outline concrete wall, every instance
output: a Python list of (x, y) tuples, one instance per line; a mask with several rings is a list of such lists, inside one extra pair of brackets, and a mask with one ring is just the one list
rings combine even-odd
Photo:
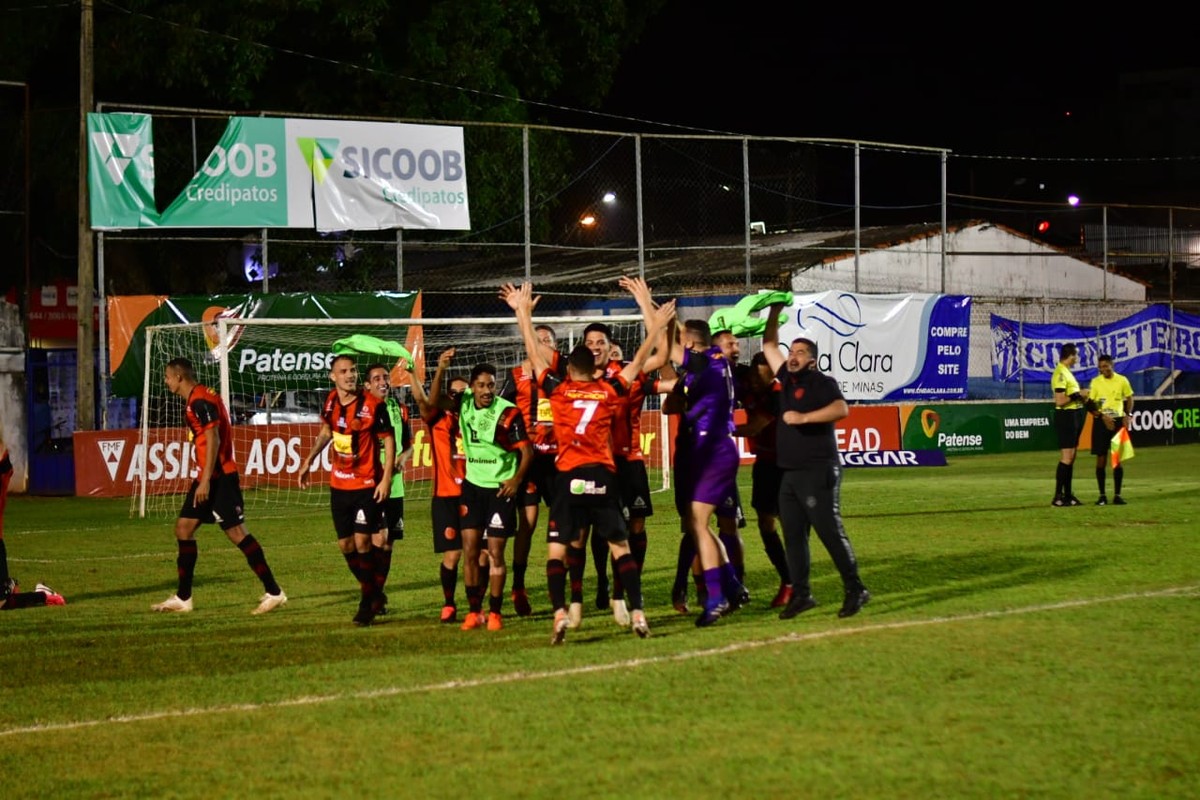
[(10, 482), (10, 491), (14, 493), (25, 493), (28, 485), (28, 472), (27, 417), (25, 405), (26, 390), (24, 333), (17, 306), (0, 300), (0, 434), (9, 452), (14, 468), (14, 473)]

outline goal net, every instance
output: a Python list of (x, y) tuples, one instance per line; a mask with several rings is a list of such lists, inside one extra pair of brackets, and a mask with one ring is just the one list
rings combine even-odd
[[(187, 357), (195, 367), (198, 381), (220, 392), (233, 422), (233, 443), (248, 517), (292, 513), (296, 507), (328, 508), (329, 451), (316, 462), (307, 490), (298, 486), (298, 470), (320, 430), (319, 412), (332, 386), (329, 376), (335, 342), (357, 334), (404, 346), (413, 356), (413, 371), (428, 392), (438, 357), (448, 346), (457, 348), (449, 377), (467, 376), (472, 366), (483, 361), (498, 367), (498, 390), (507, 383), (509, 370), (525, 358), (524, 344), (513, 318), (353, 320), (347, 319), (218, 319), (212, 322), (147, 327), (139, 452), (144, 454), (135, 481), (131, 512), (138, 517), (175, 517), (198, 468), (184, 426), (184, 401), (165, 389), (165, 366), (172, 358)], [(628, 357), (641, 342), (643, 333), (640, 315), (537, 317), (534, 324), (550, 324), (564, 353), (582, 341), (582, 331), (589, 323), (601, 321), (611, 327), (614, 341)], [(391, 391), (408, 408), (413, 431), (413, 451), (404, 472), (406, 499), (429, 499), (433, 464), (430, 443), (407, 381)], [(642, 409), (641, 439), (652, 489), (668, 489), (670, 477), (664, 463), (668, 421), (659, 412), (659, 397), (650, 394)], [(353, 353), (362, 382), (370, 365), (381, 363), (393, 370), (393, 384), (397, 384), (399, 358)]]

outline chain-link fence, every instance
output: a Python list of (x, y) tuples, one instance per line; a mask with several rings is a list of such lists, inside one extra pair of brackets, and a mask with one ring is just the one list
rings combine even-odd
[[(522, 125), (454, 122), (463, 129), (471, 214), (471, 230), (344, 231), (325, 235), (299, 229), (152, 230), (109, 232), (98, 236), (99, 292), (104, 295), (421, 290), (425, 315), (446, 318), (495, 314), (498, 283), (531, 279), (542, 296), (544, 313), (571, 313), (612, 306), (622, 299), (615, 280), (622, 274), (644, 275), (657, 295), (681, 297), (701, 309), (757, 288), (821, 290), (825, 266), (851, 263), (853, 291), (946, 291), (973, 295), (972, 396), (1029, 396), (1022, 382), (992, 382), (987, 321), (992, 313), (1020, 322), (1102, 325), (1156, 301), (1189, 314), (1200, 297), (1200, 209), (1066, 200), (1065, 188), (1084, 174), (1092, 186), (1127, 185), (1135, 166), (1121, 162), (1058, 162), (961, 156), (941, 148), (805, 138), (636, 134)], [(151, 112), (154, 122), (157, 205), (165, 209), (201, 167), (232, 115), (163, 108), (106, 109)], [(1011, 234), (1004, 249), (963, 253), (946, 245), (946, 231), (974, 223), (1000, 226)], [(968, 285), (953, 285), (958, 263), (986, 258), (996, 271), (1041, 271), (1011, 291), (976, 268)], [(1102, 281), (1073, 282), (1054, 260), (1095, 265)], [(887, 273), (859, 271), (860, 255), (896, 260)], [(1145, 302), (1130, 302), (1128, 278), (1144, 285)], [(6, 177), (3, 204), (15, 206), (12, 176)], [(1124, 292), (1108, 295), (1112, 279), (1124, 280)], [(897, 252), (899, 242), (906, 245), (912, 268)]]

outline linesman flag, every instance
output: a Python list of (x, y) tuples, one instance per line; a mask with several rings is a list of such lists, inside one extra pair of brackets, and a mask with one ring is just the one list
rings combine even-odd
[(1110, 443), (1110, 457), (1112, 469), (1116, 469), (1123, 462), (1133, 458), (1135, 454), (1127, 428), (1123, 425), (1113, 437)]

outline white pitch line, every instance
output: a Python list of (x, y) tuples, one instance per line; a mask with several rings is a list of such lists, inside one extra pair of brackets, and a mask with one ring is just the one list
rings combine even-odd
[(773, 646), (870, 633), (1084, 607), (1122, 601), (1164, 597), (1190, 597), (1200, 595), (1200, 584), (1153, 591), (1077, 600), (960, 615), (866, 625), (805, 633), (791, 633), (765, 640), (737, 642), (719, 647), (661, 656), (630, 659), (618, 662), (535, 672), (516, 672), (482, 678), (458, 680), (407, 687), (392, 687), (347, 693), (306, 696), (261, 703), (232, 704), (210, 707), (155, 711), (97, 719), (35, 725), (0, 730), (0, 737), (16, 735), (68, 731), (114, 724), (120, 724), (318, 705), (345, 701), (384, 698), (415, 694), (485, 687), (525, 681), (541, 680), (607, 672), (716, 656)]

